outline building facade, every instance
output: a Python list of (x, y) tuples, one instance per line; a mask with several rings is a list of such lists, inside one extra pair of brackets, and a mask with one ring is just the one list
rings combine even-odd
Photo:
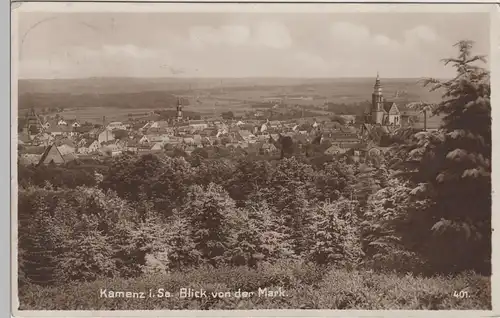
[(377, 125), (393, 125), (397, 126), (401, 125), (401, 115), (398, 106), (393, 102), (386, 101), (383, 95), (381, 81), (378, 73), (375, 82), (374, 89), (372, 95), (372, 101), (370, 107), (365, 114), (365, 123)]

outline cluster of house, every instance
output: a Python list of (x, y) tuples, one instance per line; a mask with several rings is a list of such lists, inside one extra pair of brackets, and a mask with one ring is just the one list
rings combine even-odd
[[(57, 164), (69, 162), (77, 158), (84, 159), (93, 159), (116, 156), (124, 152), (129, 152), (142, 154), (160, 152), (177, 148), (189, 154), (196, 149), (211, 146), (225, 147), (229, 149), (240, 148), (244, 149), (251, 148), (263, 153), (279, 152), (279, 136), (290, 136), (295, 142), (305, 144), (310, 143), (321, 133), (321, 142), (329, 142), (328, 154), (340, 153), (360, 143), (355, 126), (331, 121), (327, 118), (304, 118), (287, 121), (263, 121), (253, 120), (237, 121), (209, 120), (167, 121), (157, 120), (149, 121), (139, 127), (133, 122), (112, 122), (96, 129), (93, 125), (82, 124), (76, 120), (55, 120), (41, 123), (33, 111), (25, 130), (18, 135), (20, 162), (27, 164), (47, 164), (53, 162)], [(30, 134), (31, 125), (36, 124), (39, 128), (36, 134)], [(349, 118), (351, 124), (353, 118)]]
[(91, 124), (82, 124), (76, 120), (65, 120), (61, 119), (42, 122), (33, 110), (28, 114), (26, 127), (18, 136), (18, 142), (21, 146), (19, 152), (21, 162), (34, 164), (63, 163), (79, 158), (113, 157), (124, 152), (141, 153), (153, 153), (178, 148), (189, 154), (199, 148), (215, 145), (230, 148), (254, 149), (262, 153), (270, 153), (278, 151), (280, 138), (284, 136), (289, 137), (299, 144), (327, 143), (325, 154), (331, 155), (340, 154), (350, 151), (358, 152), (365, 151), (370, 147), (366, 140), (377, 141), (380, 137), (403, 125), (414, 113), (399, 109), (396, 103), (386, 101), (383, 95), (380, 79), (377, 75), (372, 96), (372, 103), (360, 121), (351, 115), (341, 115), (343, 122), (333, 121), (326, 116), (322, 118), (304, 118), (281, 121), (257, 120), (247, 120), (243, 121), (229, 120), (224, 121), (219, 118), (200, 120), (184, 120), (182, 116), (182, 104), (178, 102), (176, 121), (148, 120), (141, 123), (131, 121), (126, 123), (112, 122), (97, 128)]

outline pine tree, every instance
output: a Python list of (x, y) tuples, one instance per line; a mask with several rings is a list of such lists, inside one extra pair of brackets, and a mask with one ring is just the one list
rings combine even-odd
[(56, 232), (54, 234), (54, 227), (55, 221), (52, 213), (55, 203), (53, 198), (64, 194), (60, 192), (51, 191), (51, 189), (43, 189), (32, 187), (25, 189), (20, 189), (19, 194), (18, 220), (19, 226), (18, 248), (23, 251), (20, 254), (19, 270), (24, 280), (19, 283), (23, 283), (27, 282), (42, 285), (49, 285), (57, 283), (57, 277), (55, 272), (57, 264), (58, 245)]
[(282, 222), (273, 210), (269, 206), (265, 200), (260, 200), (258, 195), (247, 202), (246, 206), (238, 211), (234, 229), (232, 233), (233, 242), (231, 247), (231, 251), (233, 263), (240, 265), (256, 266), (261, 261), (266, 261), (270, 262), (281, 258), (285, 258), (293, 254), (291, 246), (282, 228)]
[(164, 238), (166, 247), (167, 265), (169, 268), (178, 270), (188, 266), (195, 266), (199, 264), (201, 260), (201, 253), (197, 250), (195, 242), (193, 240), (193, 232), (189, 223), (189, 219), (185, 217), (175, 210), (166, 227), (165, 230), (160, 232), (164, 234)]
[(491, 126), (490, 83), (489, 72), (475, 64), (479, 62), (486, 62), (485, 57), (472, 54), (473, 41), (461, 41), (455, 45), (459, 51), (458, 57), (442, 60), (447, 65), (452, 65), (457, 73), (453, 79), (445, 81), (434, 79), (425, 79), (425, 85), (430, 86), (432, 91), (437, 90), (443, 92), (442, 101), (435, 106), (434, 113), (443, 116), (443, 124), (439, 132), (420, 132), (415, 135), (409, 155), (418, 164), (414, 180), (419, 184), (415, 192), (425, 191), (432, 199), (434, 203), (430, 208), (428, 227), (422, 234), (434, 234), (421, 247), (423, 253), (428, 253), (429, 259), (434, 262), (437, 269), (445, 271), (457, 271), (467, 268), (472, 268), (488, 272), (490, 268), (489, 262), (491, 251)]
[(188, 199), (182, 211), (182, 215), (189, 220), (192, 230), (192, 239), (203, 260), (214, 266), (217, 264), (225, 261), (225, 254), (229, 247), (230, 233), (233, 223), (236, 208), (235, 203), (229, 196), (227, 192), (220, 186), (211, 182), (207, 187), (203, 187), (196, 185), (192, 186), (189, 190)]
[(28, 235), (22, 244), (25, 250), (23, 271), (28, 282), (40, 285), (49, 285), (57, 283), (56, 269), (57, 263), (57, 256), (56, 247), (57, 243), (54, 239), (53, 230), (52, 226), (53, 222), (52, 218), (47, 210), (40, 210), (34, 217), (29, 227), (21, 229), (28, 232), (32, 235)]
[(324, 264), (347, 265), (354, 266), (360, 262), (363, 255), (359, 229), (358, 218), (352, 208), (354, 202), (348, 200), (343, 197), (333, 203), (326, 203), (318, 205), (313, 208), (312, 216), (313, 216), (309, 231), (312, 236), (309, 242), (310, 246), (308, 250), (309, 258), (319, 264)]

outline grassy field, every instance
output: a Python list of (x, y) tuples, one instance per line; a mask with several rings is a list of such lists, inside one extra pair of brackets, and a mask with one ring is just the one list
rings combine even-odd
[[(288, 263), (279, 263), (254, 269), (232, 267), (215, 269), (207, 268), (165, 274), (152, 274), (134, 279), (103, 279), (92, 282), (74, 283), (53, 287), (25, 286), (19, 289), (20, 310), (128, 310), (195, 309), (375, 309), (480, 310), (491, 310), (491, 291), (489, 278), (471, 273), (464, 273), (453, 277), (439, 276), (425, 278), (408, 275), (316, 267), (311, 265)], [(144, 298), (109, 298), (109, 291), (126, 291), (144, 294)], [(206, 296), (181, 298), (179, 292), (181, 288), (189, 288), (206, 291)], [(259, 289), (281, 290), (283, 294), (269, 295), (259, 295)], [(459, 296), (460, 291), (467, 291), (468, 297), (453, 297), (456, 291)], [(169, 292), (171, 297), (164, 297)], [(217, 296), (220, 291), (222, 297)], [(101, 294), (103, 289), (106, 295)]]

